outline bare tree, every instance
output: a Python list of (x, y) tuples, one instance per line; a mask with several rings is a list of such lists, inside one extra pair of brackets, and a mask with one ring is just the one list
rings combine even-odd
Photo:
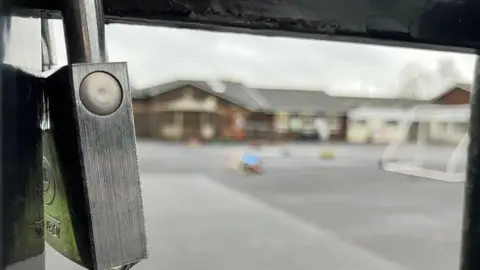
[(437, 61), (437, 67), (433, 70), (428, 69), (417, 62), (411, 62), (403, 67), (399, 74), (399, 80), (398, 97), (406, 99), (415, 99), (428, 98), (440, 91), (442, 91), (456, 83), (461, 79), (461, 73), (452, 58), (443, 58)]
[(438, 61), (437, 69), (436, 71), (438, 78), (439, 82), (444, 86), (449, 86), (453, 84), (459, 82), (457, 81), (461, 78), (461, 74), (456, 65), (456, 64), (452, 58), (443, 58)]
[(414, 62), (410, 62), (400, 71), (399, 78), (399, 98), (410, 99), (418, 99), (424, 97), (429, 90), (429, 86), (432, 79), (432, 74), (425, 68), (418, 63)]

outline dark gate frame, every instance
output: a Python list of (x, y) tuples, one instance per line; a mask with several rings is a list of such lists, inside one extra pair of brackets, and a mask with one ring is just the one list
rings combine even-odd
[[(262, 35), (291, 37), (389, 45), (471, 53), (477, 54), (480, 47), (480, 1), (472, 0), (342, 0), (204, 0), (103, 0), (103, 9), (106, 23), (144, 24), (232, 32), (241, 32)], [(471, 98), (470, 143), (468, 150), (468, 162), (462, 252), (460, 270), (480, 270), (480, 110), (479, 79), (480, 67), (477, 61), (474, 85)], [(39, 16), (38, 10), (43, 10), (43, 15), (52, 18), (60, 18), (59, 11), (68, 0), (21, 0), (2, 3), (2, 8), (8, 8), (12, 4), (13, 12), (21, 16)], [(65, 35), (77, 35), (71, 32)], [(93, 1), (100, 5), (100, 0)], [(1, 100), (3, 108), (5, 102)]]

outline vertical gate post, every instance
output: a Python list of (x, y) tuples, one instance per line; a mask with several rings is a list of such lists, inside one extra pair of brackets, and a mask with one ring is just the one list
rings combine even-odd
[(63, 18), (64, 30), (68, 60), (69, 64), (80, 63), (103, 63), (107, 61), (107, 54), (105, 44), (105, 31), (103, 9), (101, 0), (64, 0)]
[(474, 80), (471, 91), (470, 102), (471, 106), (470, 127), (469, 131), (470, 141), (468, 148), (468, 158), (465, 189), (465, 194), (464, 211), (462, 233), (462, 242), (460, 268), (462, 270), (475, 270), (480, 269), (480, 90), (480, 61), (478, 57), (477, 58), (475, 69)]

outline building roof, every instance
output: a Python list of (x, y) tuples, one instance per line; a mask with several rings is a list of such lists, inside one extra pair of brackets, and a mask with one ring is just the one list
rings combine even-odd
[(225, 88), (223, 92), (215, 91), (215, 86), (203, 81), (181, 80), (151, 87), (143, 90), (132, 92), (132, 98), (138, 99), (151, 97), (189, 85), (249, 109), (259, 111), (296, 111), (306, 113), (313, 113), (325, 111), (332, 113), (342, 113), (346, 112), (352, 108), (361, 107), (411, 107), (417, 105), (431, 103), (427, 100), (399, 99), (331, 96), (322, 91), (291, 90), (281, 89), (255, 89), (247, 87), (240, 83), (223, 81)]
[(304, 112), (313, 111), (313, 112), (326, 111), (333, 113), (338, 112), (336, 113), (346, 112), (352, 108), (361, 107), (410, 107), (422, 104), (426, 104), (430, 102), (424, 100), (404, 99), (371, 98), (359, 97), (351, 97), (331, 96), (322, 91), (287, 90), (259, 89), (258, 91), (270, 102), (273, 109), (277, 111), (291, 111), (300, 110)]
[(289, 90), (277, 89), (258, 89), (257, 92), (264, 97), (264, 99), (268, 101), (271, 110), (276, 111), (297, 111), (305, 113), (309, 112), (313, 113), (321, 111), (327, 111), (332, 113), (337, 112), (344, 112), (349, 109), (341, 104), (341, 99), (329, 95), (322, 91)]
[(152, 97), (189, 85), (213, 95), (217, 96), (240, 106), (248, 108), (252, 110), (260, 110), (265, 109), (265, 107), (258, 98), (255, 97), (256, 90), (252, 89), (248, 89), (240, 83), (230, 82), (222, 82), (223, 86), (222, 87), (223, 92), (214, 89), (216, 86), (203, 81), (184, 80), (180, 80), (152, 87), (138, 91), (134, 95), (132, 91), (132, 98), (137, 99)]
[(336, 97), (341, 99), (344, 106), (353, 107), (410, 107), (423, 104), (428, 104), (431, 102), (427, 100), (410, 99), (396, 98), (376, 98), (354, 97)]

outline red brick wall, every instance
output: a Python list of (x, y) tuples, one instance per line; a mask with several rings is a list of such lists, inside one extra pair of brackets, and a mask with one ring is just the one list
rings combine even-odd
[(245, 119), (248, 119), (249, 111), (245, 109), (232, 104), (219, 104), (218, 114), (219, 114), (221, 119), (220, 121), (220, 125), (221, 137), (228, 139), (237, 139), (242, 133), (236, 128), (235, 121), (235, 116), (237, 111), (242, 114)]
[[(184, 95), (184, 91), (187, 88), (192, 91), (193, 97), (201, 100), (211, 95), (210, 94), (190, 86), (187, 86), (167, 92), (146, 100), (133, 100), (133, 106), (134, 116), (139, 126), (136, 128), (138, 133), (146, 137), (147, 137), (148, 132), (151, 138), (159, 135), (152, 131), (158, 130), (158, 125), (162, 125), (161, 121), (148, 121), (144, 118), (150, 117), (156, 113), (163, 114), (163, 107), (166, 107), (169, 102), (179, 99)], [(219, 136), (223, 138), (234, 139), (238, 137), (238, 130), (236, 130), (234, 123), (234, 117), (237, 112), (239, 112), (248, 120), (251, 111), (226, 100), (219, 98), (218, 101), (217, 120), (215, 121), (218, 125)], [(147, 123), (151, 126), (146, 127)]]
[(456, 105), (469, 104), (470, 96), (470, 92), (457, 87), (445, 94), (435, 100), (435, 104), (452, 105)]

